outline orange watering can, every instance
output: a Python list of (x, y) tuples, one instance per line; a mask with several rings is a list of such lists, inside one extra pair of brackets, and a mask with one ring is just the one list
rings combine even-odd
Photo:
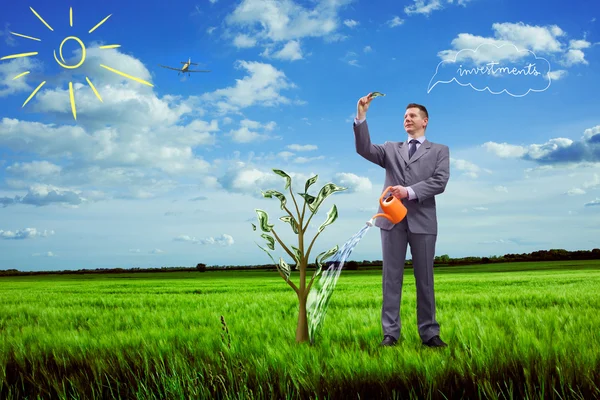
[(388, 193), (392, 189), (391, 185), (384, 190), (379, 200), (383, 213), (379, 213), (373, 216), (371, 220), (367, 222), (367, 225), (373, 226), (373, 220), (377, 217), (384, 217), (391, 221), (394, 225), (403, 220), (402, 219), (406, 216), (407, 212), (406, 208), (399, 199), (395, 198), (394, 196), (390, 196), (384, 200), (383, 199), (384, 195)]

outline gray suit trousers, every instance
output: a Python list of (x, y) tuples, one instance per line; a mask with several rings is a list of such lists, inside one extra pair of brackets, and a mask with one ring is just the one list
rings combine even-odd
[(390, 230), (380, 229), (383, 254), (383, 292), (382, 325), (384, 335), (389, 335), (398, 340), (401, 330), (400, 309), (404, 268), (407, 250), (407, 245), (410, 245), (417, 293), (417, 320), (419, 335), (424, 343), (434, 336), (439, 335), (440, 328), (435, 316), (435, 304), (433, 268), (435, 253), (436, 234), (416, 234), (409, 231), (405, 219)]

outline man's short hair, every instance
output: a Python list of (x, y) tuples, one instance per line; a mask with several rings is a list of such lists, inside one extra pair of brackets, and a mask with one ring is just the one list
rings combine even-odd
[(424, 117), (428, 118), (428, 112), (425, 106), (415, 103), (411, 103), (407, 105), (406, 109), (413, 108), (418, 108), (424, 116)]

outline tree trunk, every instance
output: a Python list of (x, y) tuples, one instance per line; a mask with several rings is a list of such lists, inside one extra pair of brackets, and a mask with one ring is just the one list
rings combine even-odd
[(308, 325), (306, 304), (307, 302), (307, 296), (304, 294), (299, 294), (298, 299), (299, 297), (299, 311), (297, 328), (296, 335), (296, 342), (299, 343), (306, 342), (309, 340)]

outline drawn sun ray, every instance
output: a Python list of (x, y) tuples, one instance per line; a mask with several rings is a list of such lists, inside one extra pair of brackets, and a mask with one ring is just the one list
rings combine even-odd
[(5, 56), (1, 58), (0, 59), (1, 60), (16, 58), (25, 57), (34, 56), (38, 54), (38, 52), (31, 52), (27, 53), (16, 54)]
[(90, 78), (86, 77), (86, 80), (99, 100), (102, 102), (104, 102), (103, 101), (100, 95), (93, 84), (92, 83), (89, 79)]
[[(63, 68), (73, 70), (82, 66), (86, 58), (86, 47), (81, 39), (75, 36), (67, 36), (61, 43), (59, 49), (60, 61), (55, 50), (53, 52), (55, 61)], [(65, 59), (63, 53), (63, 45), (70, 40), (76, 41), (81, 48), (81, 59), (73, 65), (69, 65)], [(100, 64), (101, 67), (121, 76), (151, 87), (155, 87), (152, 83), (107, 66)], [(72, 113), (75, 120), (77, 120), (77, 111), (73, 81), (69, 82), (69, 95)], [(26, 53), (12, 54), (0, 58), (0, 61), (5, 60), (39, 55), (39, 52), (28, 52)], [(44, 80), (36, 87), (25, 101), (21, 107), (25, 107), (35, 96), (46, 83)], [(102, 104), (103, 99), (89, 77), (86, 76), (85, 79), (95, 95)], [(42, 17), (42, 16), (31, 7), (29, 7), (32, 12), (50, 31), (55, 31)], [(88, 33), (92, 33), (106, 22), (113, 15), (110, 14), (93, 27)], [(42, 41), (41, 39), (34, 37), (14, 32), (9, 32), (13, 35), (27, 39), (37, 41)], [(112, 49), (121, 47), (121, 44), (109, 44), (98, 47), (101, 49)], [(73, 8), (69, 6), (69, 25), (73, 28)], [(18, 74), (12, 79), (15, 80), (30, 74), (30, 70)]]
[(104, 23), (109, 18), (113, 15), (111, 14), (110, 14), (90, 30), (89, 33), (91, 33)]
[(41, 41), (41, 39), (33, 37), (32, 37), (25, 35), (13, 32), (9, 32), (12, 34), (16, 36), (17, 36), (33, 40), (37, 41)]
[(54, 31), (52, 27), (35, 11), (32, 7), (30, 7), (31, 11), (39, 18), (41, 22), (45, 24), (51, 31)]
[(69, 82), (70, 101), (71, 103), (72, 112), (75, 120), (76, 120), (76, 108), (75, 101), (74, 97), (73, 86), (72, 82)]
[(14, 77), (12, 80), (15, 80), (21, 77), (30, 73), (30, 71), (25, 71), (27, 72), (24, 72)]
[(31, 94), (27, 99), (22, 106), (22, 108), (30, 101), (41, 88), (46, 82), (47, 81), (43, 81)]
[(146, 85), (153, 87), (154, 85), (150, 83), (139, 78), (137, 78), (117, 70), (107, 66), (100, 64), (100, 66), (112, 72), (125, 77), (133, 80)]

